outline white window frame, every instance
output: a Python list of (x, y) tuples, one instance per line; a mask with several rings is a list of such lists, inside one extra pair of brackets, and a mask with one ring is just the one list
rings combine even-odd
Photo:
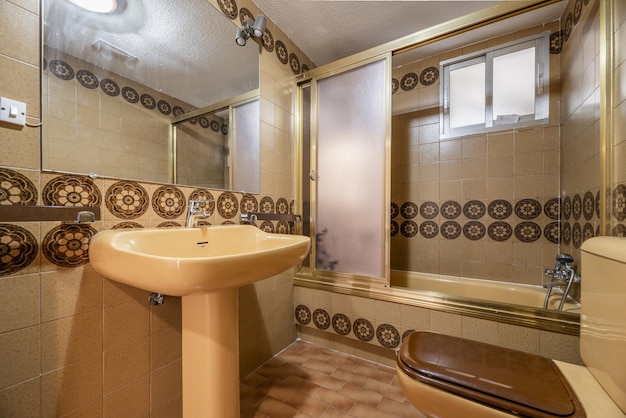
[[(549, 71), (550, 65), (549, 42), (549, 31), (540, 34), (440, 62), (440, 71), (442, 78), (440, 85), (441, 110), (440, 115), (440, 133), (442, 138), (455, 137), (493, 131), (506, 130), (547, 123), (549, 118)], [(535, 47), (535, 108), (533, 114), (520, 116), (518, 120), (512, 120), (494, 121), (492, 97), (493, 89), (493, 58), (526, 49)], [(485, 123), (454, 128), (450, 128), (450, 71), (476, 64), (478, 62), (485, 62)]]

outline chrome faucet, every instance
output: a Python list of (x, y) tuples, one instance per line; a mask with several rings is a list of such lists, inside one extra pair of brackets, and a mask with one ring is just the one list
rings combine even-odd
[(189, 228), (198, 227), (198, 219), (203, 218), (208, 218), (211, 214), (210, 210), (205, 208), (207, 203), (214, 202), (214, 200), (197, 199), (193, 200), (190, 200), (187, 215), (186, 222), (185, 226)]
[[(544, 309), (547, 307), (551, 293), (554, 287), (562, 288), (563, 295), (558, 307), (558, 310), (562, 310), (568, 294), (571, 289), (572, 284), (581, 282), (581, 277), (577, 275), (574, 268), (571, 264), (574, 260), (572, 256), (567, 254), (558, 254), (556, 257), (556, 265), (554, 269), (546, 269), (544, 272), (544, 276), (553, 279), (542, 286), (548, 290), (543, 305)], [(563, 291), (563, 286), (566, 289)]]

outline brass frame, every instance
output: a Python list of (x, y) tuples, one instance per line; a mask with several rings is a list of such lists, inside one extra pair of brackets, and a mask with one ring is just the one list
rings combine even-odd
[[(242, 94), (184, 114), (172, 119), (170, 126), (169, 145), (172, 152), (172, 160), (170, 166), (171, 171), (170, 176), (174, 184), (178, 184), (177, 171), (177, 139), (176, 126), (192, 118), (200, 116), (209, 113), (227, 109), (229, 110), (229, 120), (232, 120), (232, 107), (244, 104), (256, 100), (260, 100), (260, 89), (254, 89)], [(234, 168), (229, 155), (229, 170), (228, 187), (225, 187), (225, 190), (229, 190), (232, 183), (233, 170)], [(236, 143), (231, 150), (232, 153), (236, 152)], [(231, 134), (229, 129), (229, 137), (228, 142), (231, 143), (230, 136)]]
[[(294, 284), (298, 286), (422, 307), (510, 324), (573, 335), (579, 335), (580, 315), (572, 313), (549, 311), (542, 309), (463, 298), (429, 292), (417, 292), (387, 287), (368, 278), (342, 274), (323, 274), (304, 267), (296, 275)], [(296, 81), (300, 87), (318, 76), (340, 72), (383, 54), (398, 54), (511, 17), (546, 6), (558, 3), (562, 0), (530, 0), (522, 2), (504, 2), (490, 8), (446, 22), (312, 70), (298, 77)], [(613, 41), (614, 27), (612, 20), (615, 0), (598, 0), (600, 4), (600, 49), (601, 53), (600, 154), (600, 215), (601, 235), (610, 235), (610, 191), (612, 178), (612, 148), (614, 143), (613, 114), (614, 92), (613, 67), (615, 46)], [(301, 196), (303, 175), (299, 151), (297, 162), (297, 196)], [(312, 195), (311, 207), (313, 212), (315, 204)], [(301, 97), (298, 95), (298, 103), (301, 110)], [(301, 151), (300, 136), (297, 149)], [(316, 125), (312, 115), (311, 126)], [(312, 154), (312, 167), (315, 161)]]
[(614, 23), (613, 19), (614, 1), (622, 0), (599, 0), (600, 4), (600, 164), (600, 235), (611, 235), (611, 194), (613, 175), (613, 148), (616, 141), (613, 122), (614, 100), (614, 59), (615, 43), (613, 38), (614, 34)]
[[(367, 283), (375, 283), (380, 286), (388, 285), (390, 276), (390, 212), (385, 209), (390, 207), (391, 202), (389, 193), (385, 193), (382, 212), (383, 216), (381, 220), (383, 227), (384, 244), (385, 250), (382, 255), (383, 276), (379, 278), (371, 277), (362, 277), (354, 279), (356, 275), (330, 272), (324, 272), (323, 276), (334, 277), (337, 281), (356, 283), (362, 282)], [(376, 62), (384, 61), (386, 78), (391, 78), (391, 53), (387, 51), (346, 64), (338, 68), (330, 66), (328, 71), (318, 72), (299, 83), (299, 86), (311, 86), (311, 108), (318, 108), (317, 87), (318, 80), (323, 79)], [(390, 85), (386, 85), (384, 94), (385, 120), (385, 170), (383, 182), (385, 190), (390, 190), (391, 180), (391, 91)], [(317, 167), (317, 112), (311, 112), (311, 147), (311, 167)], [(311, 236), (315, 237), (317, 233), (316, 217), (317, 181), (312, 181), (310, 202), (311, 218), (310, 226), (311, 230)], [(298, 148), (299, 154), (297, 160), (298, 167), (297, 190), (298, 201), (301, 201), (302, 189), (301, 185), (304, 178), (302, 171), (302, 131), (298, 129)], [(310, 253), (311, 267), (303, 267), (302, 270), (308, 271), (310, 275), (317, 277), (317, 271), (312, 267), (316, 258), (316, 249), (315, 240), (313, 240)], [(297, 108), (302, 110), (302, 99), (301, 88), (297, 88)], [(298, 120), (299, 127), (302, 120)]]

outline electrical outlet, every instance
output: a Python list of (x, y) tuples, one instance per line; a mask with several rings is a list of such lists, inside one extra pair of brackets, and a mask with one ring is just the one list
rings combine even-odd
[(21, 126), (25, 126), (26, 108), (26, 104), (22, 102), (17, 101), (3, 97), (0, 97), (0, 122), (4, 122)]

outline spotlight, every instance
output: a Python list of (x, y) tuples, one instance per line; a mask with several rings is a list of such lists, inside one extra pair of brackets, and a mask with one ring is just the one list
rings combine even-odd
[(262, 15), (258, 15), (256, 20), (249, 18), (244, 21), (242, 28), (237, 29), (235, 40), (237, 45), (241, 46), (245, 45), (248, 38), (253, 37), (259, 38), (262, 37), (266, 27), (266, 18)]
[(237, 31), (235, 39), (238, 46), (245, 46), (247, 40), (249, 36), (248, 35), (243, 29), (239, 28)]
[(252, 25), (253, 32), (253, 36), (258, 38), (262, 37), (266, 27), (266, 21), (265, 16), (261, 15), (258, 15), (256, 19), (253, 26)]

